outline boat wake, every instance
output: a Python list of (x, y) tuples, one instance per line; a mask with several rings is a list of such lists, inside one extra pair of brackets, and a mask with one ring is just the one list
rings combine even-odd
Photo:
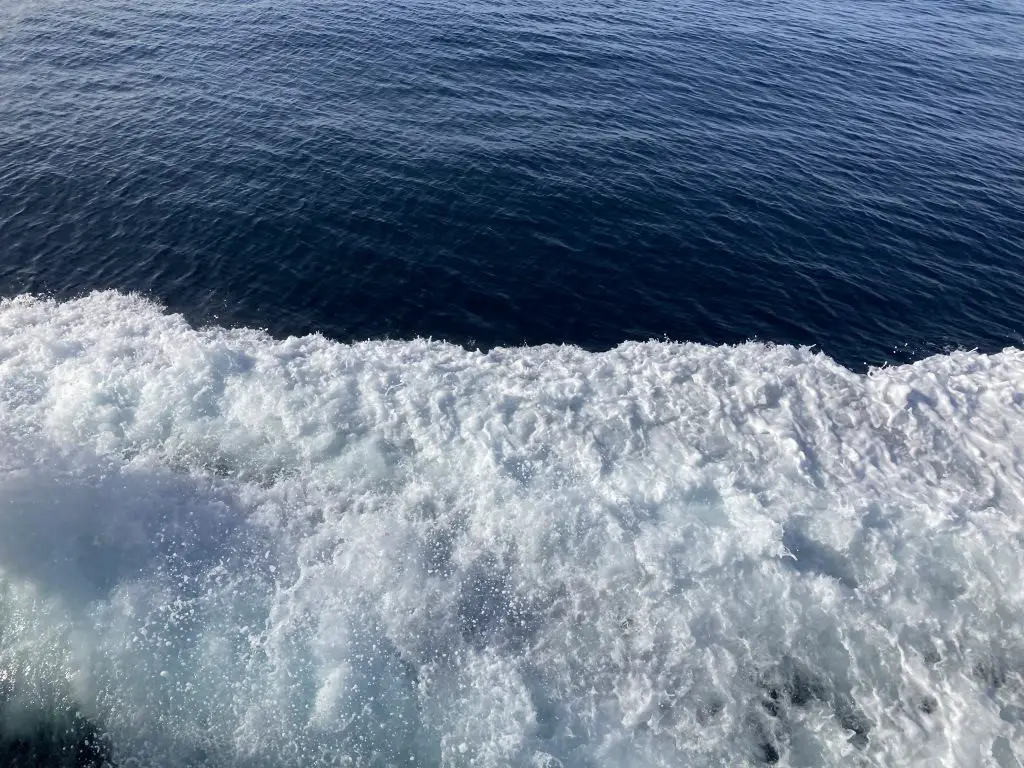
[(256, 329), (194, 328), (138, 296), (105, 292), (62, 303), (24, 296), (0, 304), (0, 752), (8, 764), (239, 766), (346, 765), (718, 766), (722, 764), (1019, 766), (1024, 759), (1024, 472), (1024, 352), (956, 353), (858, 375), (809, 350), (782, 346), (627, 343), (601, 354), (558, 345), (476, 352), (427, 340), (339, 344), (318, 336), (275, 340)]

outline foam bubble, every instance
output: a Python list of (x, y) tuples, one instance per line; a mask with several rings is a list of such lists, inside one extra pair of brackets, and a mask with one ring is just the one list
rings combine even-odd
[(23, 296), (0, 304), (0, 752), (36, 737), (47, 718), (122, 765), (630, 765), (1019, 765), (1024, 759), (1024, 518), (1023, 514), (1024, 352), (956, 353), (858, 375), (805, 348), (629, 343), (601, 354), (554, 346), (474, 352), (426, 340), (338, 344), (318, 336), (275, 340), (255, 330), (197, 329), (142, 298), (107, 292), (63, 303)]

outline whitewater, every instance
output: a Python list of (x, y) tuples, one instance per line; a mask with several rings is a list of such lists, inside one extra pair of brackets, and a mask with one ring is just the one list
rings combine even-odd
[(628, 343), (599, 354), (561, 345), (472, 351), (431, 340), (337, 343), (321, 336), (275, 339), (257, 329), (198, 328), (140, 296), (102, 291), (65, 303), (24, 295), (0, 304), (0, 754), (45, 742), (55, 763), (133, 766), (655, 766), (788, 765), (1021, 766), (1024, 740), (1024, 351), (952, 352), (909, 365), (852, 372), (813, 350), (756, 343), (720, 347), (666, 342)]

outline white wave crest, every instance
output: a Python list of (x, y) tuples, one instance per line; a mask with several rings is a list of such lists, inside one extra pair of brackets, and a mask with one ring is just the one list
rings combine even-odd
[(1024, 352), (957, 353), (858, 375), (805, 348), (628, 343), (600, 355), (558, 346), (472, 352), (428, 340), (339, 344), (317, 336), (277, 341), (255, 330), (197, 329), (142, 298), (106, 292), (63, 303), (23, 296), (0, 304), (0, 739), (23, 738), (36, 714), (72, 706), (107, 736), (113, 761), (125, 765), (717, 766), (726, 764), (1019, 766), (1024, 759), (1024, 474)]

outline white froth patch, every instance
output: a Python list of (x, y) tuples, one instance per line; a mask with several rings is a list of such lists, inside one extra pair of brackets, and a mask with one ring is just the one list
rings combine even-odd
[(558, 346), (473, 352), (424, 340), (341, 345), (317, 336), (279, 341), (253, 330), (197, 329), (138, 296), (98, 293), (66, 303), (23, 297), (0, 304), (0, 734), (24, 727), (25, 714), (71, 703), (108, 735), (116, 762), (143, 765), (719, 766), (728, 764), (1020, 766), (1024, 760), (1024, 352), (957, 353), (858, 375), (807, 349), (630, 342), (600, 355)]

